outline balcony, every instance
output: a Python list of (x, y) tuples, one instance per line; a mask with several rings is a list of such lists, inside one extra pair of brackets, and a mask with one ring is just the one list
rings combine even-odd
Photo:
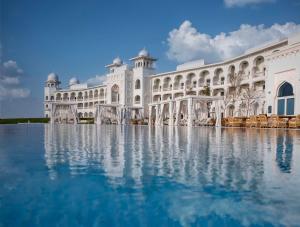
[(153, 90), (151, 91), (156, 92), (160, 92), (162, 90), (159, 88), (153, 88)]
[(164, 86), (163, 91), (169, 91), (173, 89), (170, 87), (165, 87)]

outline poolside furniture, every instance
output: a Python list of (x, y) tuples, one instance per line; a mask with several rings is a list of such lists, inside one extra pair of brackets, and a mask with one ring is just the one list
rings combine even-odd
[(224, 126), (226, 127), (230, 127), (228, 118), (224, 118)]
[(222, 118), (221, 120), (221, 124), (222, 126), (226, 126), (226, 118)]
[(288, 127), (291, 128), (300, 128), (300, 115), (296, 115), (298, 116), (291, 118), (288, 122)]
[(209, 119), (208, 120), (206, 124), (208, 126), (215, 126), (216, 120), (211, 118)]
[(259, 121), (258, 116), (252, 115), (254, 116), (250, 116), (250, 117), (251, 126), (249, 127), (259, 127), (260, 126), (260, 122)]
[(251, 120), (252, 119), (248, 118), (246, 120), (245, 126), (247, 127), (251, 127)]
[(228, 126), (233, 127), (241, 127), (243, 124), (243, 119), (235, 117), (228, 117)]
[(270, 126), (268, 127), (275, 128), (286, 128), (288, 123), (288, 118), (281, 118), (277, 115), (273, 114), (269, 119), (268, 125)]
[(259, 127), (263, 128), (267, 128), (268, 126), (268, 119), (266, 115), (265, 114), (261, 114), (258, 116), (259, 126)]

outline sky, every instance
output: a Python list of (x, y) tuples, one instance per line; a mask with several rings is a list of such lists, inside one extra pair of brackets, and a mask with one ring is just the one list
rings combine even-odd
[(247, 49), (300, 32), (300, 0), (213, 0), (209, 1), (191, 0), (116, 0), (112, 1), (98, 0), (0, 0), (0, 118), (15, 117), (43, 117), (43, 94), (44, 84), (49, 73), (55, 72), (62, 82), (62, 86), (66, 87), (70, 77), (77, 77), (81, 82), (90, 81), (101, 81), (106, 71), (104, 66), (111, 63), (114, 58), (118, 56), (122, 58), (124, 62), (131, 63), (128, 59), (136, 56), (142, 48), (146, 48), (152, 56), (158, 58), (157, 66), (157, 72), (162, 72), (174, 70), (178, 64), (189, 61), (202, 58), (209, 63), (224, 60), (241, 54)]

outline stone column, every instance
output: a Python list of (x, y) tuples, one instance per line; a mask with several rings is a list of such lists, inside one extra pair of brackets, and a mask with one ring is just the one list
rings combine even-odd
[(176, 102), (176, 111), (175, 115), (176, 117), (174, 125), (177, 126), (178, 126), (179, 122), (180, 113), (180, 109), (181, 101), (179, 100), (177, 101)]
[(169, 104), (169, 120), (168, 124), (169, 126), (173, 126), (174, 124), (174, 116), (173, 105), (173, 101), (170, 101)]
[(188, 127), (192, 127), (193, 125), (193, 112), (192, 114), (193, 108), (193, 102), (192, 98), (188, 98), (187, 106), (188, 104), (187, 111), (188, 109), (187, 113), (188, 111), (187, 115), (188, 113), (188, 117), (187, 121), (188, 119), (187, 125)]
[(215, 104), (216, 119), (216, 123), (215, 126), (220, 127), (221, 125), (221, 113), (220, 102), (221, 101), (217, 100), (216, 99)]
[(148, 125), (151, 126), (152, 124), (152, 107), (153, 106), (149, 105), (148, 118)]
[(158, 125), (159, 123), (159, 104), (156, 104), (155, 109), (156, 107), (156, 112), (155, 121), (155, 125)]

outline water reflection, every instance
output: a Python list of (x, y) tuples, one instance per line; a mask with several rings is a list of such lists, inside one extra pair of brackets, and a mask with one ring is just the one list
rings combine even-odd
[(287, 173), (291, 172), (291, 165), (294, 146), (293, 136), (299, 135), (299, 131), (267, 130), (259, 130), (208, 128), (160, 127), (152, 128), (137, 126), (130, 127), (124, 126), (100, 126), (90, 125), (66, 126), (45, 125), (45, 157), (51, 178), (55, 177), (58, 164), (67, 163), (71, 175), (84, 174), (90, 171), (101, 174), (102, 170), (113, 181), (125, 176), (130, 177), (141, 184), (142, 175), (153, 175), (171, 177), (178, 182), (193, 184), (219, 184), (236, 188), (255, 189), (263, 176), (264, 170), (264, 155), (268, 152), (276, 151), (276, 161), (280, 171)]
[(45, 157), (50, 179), (56, 179), (61, 172), (61, 168), (67, 168), (72, 176), (89, 175), (104, 175), (112, 187), (124, 187), (128, 190), (135, 189), (136, 203), (145, 205), (145, 201), (155, 202), (147, 208), (162, 207), (167, 216), (183, 225), (197, 224), (202, 225), (208, 225), (210, 219), (215, 219), (213, 223), (227, 224), (220, 221), (229, 216), (230, 223), (246, 225), (259, 224), (286, 225), (293, 225), (300, 221), (296, 214), (300, 211), (299, 203), (300, 197), (296, 190), (300, 185), (298, 176), (294, 174), (300, 171), (299, 165), (293, 165), (294, 159), (299, 162), (300, 158), (296, 151), (300, 150), (299, 131), (248, 129), (239, 129), (167, 127), (120, 126), (106, 125), (101, 126), (89, 125), (67, 125), (63, 126), (45, 125)]

